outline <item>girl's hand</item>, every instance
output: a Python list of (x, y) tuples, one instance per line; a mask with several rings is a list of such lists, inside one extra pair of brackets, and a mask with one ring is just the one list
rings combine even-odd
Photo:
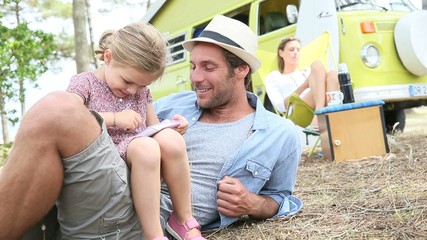
[(186, 118), (183, 116), (177, 114), (172, 117), (173, 120), (178, 120), (182, 123), (180, 125), (174, 128), (173, 129), (180, 133), (182, 135), (187, 131), (188, 127), (188, 122)]
[(123, 111), (114, 113), (115, 115), (115, 125), (117, 128), (126, 130), (133, 131), (139, 127), (142, 122), (142, 118), (141, 117), (138, 113), (133, 110), (128, 109)]

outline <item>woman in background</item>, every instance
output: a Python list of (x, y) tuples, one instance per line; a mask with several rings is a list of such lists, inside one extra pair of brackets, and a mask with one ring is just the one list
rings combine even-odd
[[(282, 39), (277, 50), (278, 66), (278, 70), (274, 70), (266, 77), (265, 82), (266, 90), (270, 100), (275, 108), (279, 111), (283, 113), (287, 112), (288, 101), (291, 94), (295, 93), (314, 110), (322, 108), (326, 106), (326, 92), (333, 91), (339, 91), (339, 85), (337, 71), (326, 72), (324, 65), (319, 61), (314, 61), (311, 66), (305, 69), (300, 69), (298, 66), (300, 56), (301, 44), (299, 38), (290, 37)], [(314, 117), (310, 125), (316, 127), (318, 118)]]

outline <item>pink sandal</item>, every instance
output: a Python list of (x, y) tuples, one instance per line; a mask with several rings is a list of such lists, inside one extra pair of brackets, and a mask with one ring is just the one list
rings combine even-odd
[(170, 216), (168, 221), (166, 225), (166, 229), (172, 236), (178, 240), (206, 240), (206, 239), (202, 237), (201, 233), (192, 237), (187, 236), (188, 232), (195, 228), (199, 230), (201, 229), (199, 224), (195, 218), (192, 218), (185, 223), (180, 225), (173, 212)]

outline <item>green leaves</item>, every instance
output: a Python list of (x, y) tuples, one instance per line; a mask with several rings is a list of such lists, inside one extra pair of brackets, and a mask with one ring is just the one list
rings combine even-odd
[(16, 94), (16, 86), (25, 81), (32, 83), (36, 81), (39, 76), (48, 70), (48, 63), (58, 60), (55, 53), (56, 49), (56, 45), (52, 34), (45, 33), (39, 30), (34, 31), (28, 28), (27, 23), (19, 23), (15, 28), (10, 29), (0, 25), (0, 37), (1, 41), (0, 46), (0, 88), (4, 95), (14, 97), (15, 94), (10, 95), (10, 91)]
[(17, 73), (19, 78), (35, 81), (37, 77), (48, 70), (46, 62), (55, 60), (54, 54), (56, 47), (53, 35), (45, 33), (39, 30), (33, 31), (29, 29), (26, 23), (20, 23), (13, 31), (12, 38), (10, 38), (13, 48), (12, 55), (16, 64), (17, 62)]
[[(57, 48), (52, 34), (45, 33), (39, 30), (34, 31), (28, 28), (27, 22), (19, 23), (14, 27), (10, 28), (3, 25), (0, 20), (0, 114), (7, 117), (1, 117), (2, 121), (7, 118), (9, 123), (15, 124), (20, 120), (14, 116), (17, 111), (13, 108), (9, 111), (6, 106), (9, 103), (19, 101), (21, 104), (21, 115), (23, 115), (25, 108), (25, 82), (33, 86), (37, 86), (36, 82), (39, 76), (48, 71), (49, 63), (53, 63), (59, 58), (55, 53)], [(8, 131), (3, 129), (3, 142), (8, 142)], [(8, 123), (2, 123), (3, 128), (6, 128)]]

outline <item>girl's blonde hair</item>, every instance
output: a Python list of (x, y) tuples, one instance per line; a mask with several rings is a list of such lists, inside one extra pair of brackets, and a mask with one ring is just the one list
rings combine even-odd
[(99, 49), (94, 52), (99, 60), (104, 61), (104, 54), (105, 50), (110, 49), (112, 54), (112, 58), (118, 63), (132, 67), (135, 67), (145, 72), (153, 74), (154, 78), (159, 78), (163, 73), (167, 62), (168, 56), (167, 43), (161, 33), (152, 25), (144, 23), (132, 23), (116, 31), (110, 30), (105, 31), (101, 36), (99, 42)]
[(285, 63), (283, 59), (280, 55), (279, 52), (280, 50), (284, 50), (287, 44), (288, 43), (292, 41), (297, 41), (301, 44), (301, 40), (295, 37), (288, 37), (283, 39), (282, 39), (278, 46), (277, 53), (278, 64), (278, 68), (281, 74), (282, 72), (283, 74)]

